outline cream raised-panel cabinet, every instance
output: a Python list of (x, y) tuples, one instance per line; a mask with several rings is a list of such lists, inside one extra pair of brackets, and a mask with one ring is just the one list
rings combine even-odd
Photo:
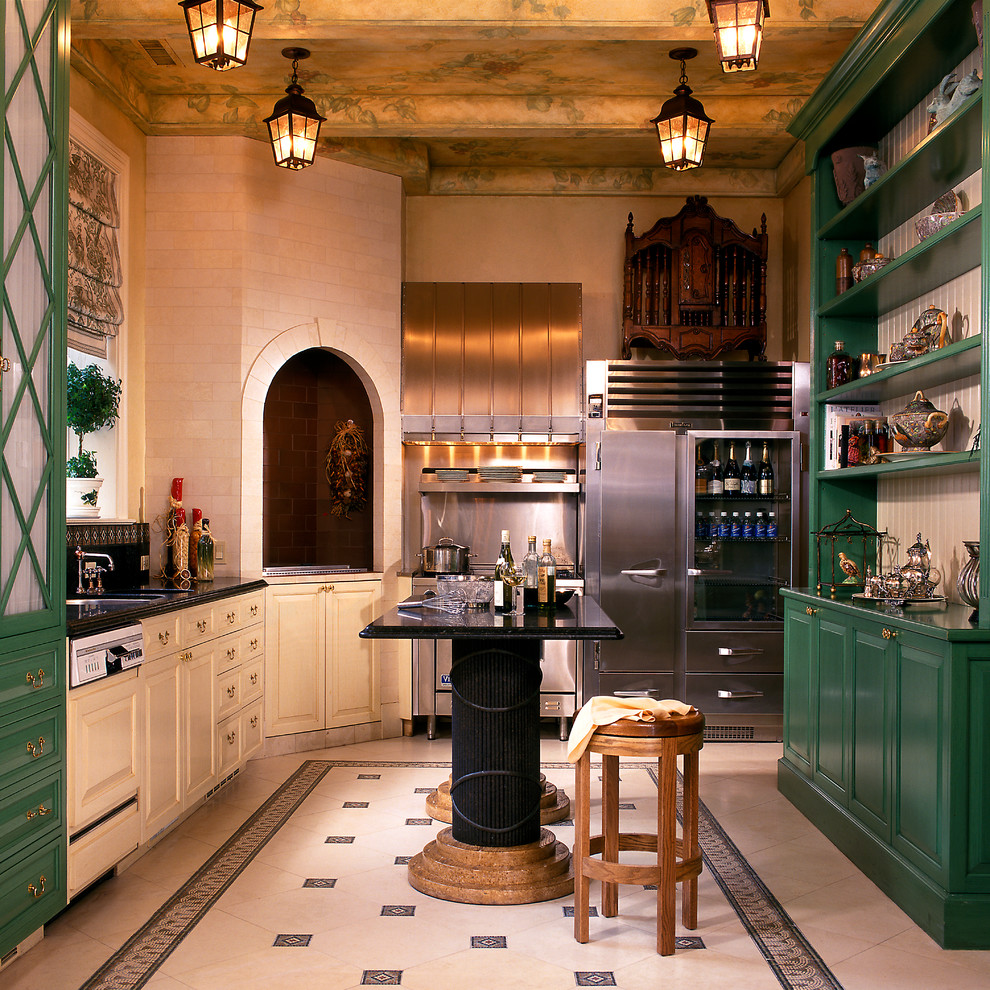
[(144, 685), (143, 695), (145, 736), (143, 785), (141, 799), (143, 826), (142, 837), (145, 841), (177, 818), (183, 807), (183, 789), (181, 752), (182, 726), (182, 709), (181, 668), (174, 655), (167, 655), (144, 663), (139, 669)]
[(378, 721), (381, 716), (378, 641), (360, 639), (357, 633), (376, 617), (381, 607), (381, 580), (270, 585), (268, 589), (266, 635), (266, 662), (265, 729), (268, 736), (306, 732)]

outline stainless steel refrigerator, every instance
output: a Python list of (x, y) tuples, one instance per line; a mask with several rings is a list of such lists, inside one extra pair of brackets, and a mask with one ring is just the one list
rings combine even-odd
[[(794, 425), (803, 425), (802, 399), (807, 397), (807, 366), (719, 362), (675, 363), (662, 371), (632, 362), (589, 362), (589, 419), (587, 437), (586, 588), (622, 630), (625, 638), (586, 650), (584, 693), (676, 698), (696, 705), (707, 715), (707, 738), (766, 740), (779, 738), (782, 721), (783, 623), (779, 588), (802, 583), (804, 506), (801, 466), (807, 438)], [(716, 448), (724, 468), (732, 444), (741, 467), (747, 441), (757, 462), (766, 446), (773, 473), (773, 494), (713, 494), (695, 491), (697, 461), (709, 464)]]

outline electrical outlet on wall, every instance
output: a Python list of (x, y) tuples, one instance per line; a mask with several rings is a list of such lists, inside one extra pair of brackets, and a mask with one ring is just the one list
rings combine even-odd
[(225, 541), (215, 541), (214, 556), (214, 560), (215, 564), (226, 563), (226, 546)]

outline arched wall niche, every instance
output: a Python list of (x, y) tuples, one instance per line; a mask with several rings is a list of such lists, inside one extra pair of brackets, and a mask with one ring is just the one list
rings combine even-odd
[[(247, 371), (242, 400), (241, 570), (244, 575), (263, 573), (263, 529), (264, 501), (263, 474), (265, 401), (277, 372), (293, 357), (312, 348), (324, 349), (341, 360), (358, 376), (369, 401), (374, 425), (368, 438), (372, 459), (369, 507), (373, 520), (372, 571), (388, 576), (394, 575), (401, 555), (401, 455), (399, 402), (399, 367), (390, 365), (375, 347), (358, 334), (334, 319), (318, 318), (313, 322), (297, 325), (278, 334), (262, 348)], [(390, 589), (383, 589), (387, 599)]]

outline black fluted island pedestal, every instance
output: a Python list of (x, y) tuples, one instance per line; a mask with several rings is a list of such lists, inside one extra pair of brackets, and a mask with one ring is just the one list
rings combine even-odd
[(557, 608), (551, 616), (534, 613), (507, 615), (488, 609), (451, 613), (425, 608), (403, 610), (402, 605), (372, 622), (359, 634), (366, 638), (451, 639), (452, 753), (451, 795), (452, 823), (409, 862), (409, 877), (412, 887), (440, 899), (479, 904), (530, 903), (565, 896), (574, 890), (569, 849), (540, 824), (541, 793), (539, 707), (541, 641), (548, 639), (594, 640), (622, 638), (621, 632), (591, 597), (583, 596)]

